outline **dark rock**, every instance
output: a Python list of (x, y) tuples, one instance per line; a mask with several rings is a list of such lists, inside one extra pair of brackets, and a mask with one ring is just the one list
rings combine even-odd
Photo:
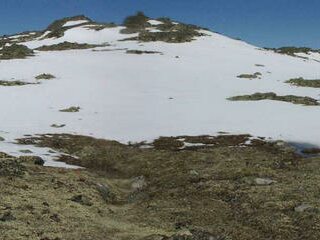
[(0, 219), (0, 221), (5, 222), (9, 221), (13, 221), (16, 220), (16, 219), (10, 211), (5, 213), (4, 213)]
[(97, 187), (97, 189), (100, 194), (105, 202), (112, 202), (114, 201), (116, 196), (115, 195), (108, 186), (102, 184), (98, 184)]
[(131, 186), (133, 191), (142, 191), (147, 185), (147, 184), (146, 180), (144, 176), (140, 176), (135, 178), (132, 180)]
[(87, 197), (83, 195), (75, 195), (77, 196), (73, 196), (70, 200), (74, 202), (78, 203), (82, 205), (88, 206), (92, 206), (93, 205), (88, 197)]
[(306, 203), (302, 204), (298, 206), (297, 205), (294, 209), (295, 212), (301, 213), (310, 211), (314, 211), (315, 209), (314, 207), (309, 204), (304, 204)]
[(50, 219), (56, 222), (61, 222), (61, 220), (58, 214), (54, 214), (50, 216)]
[(34, 157), (34, 164), (36, 165), (43, 166), (45, 163), (45, 161), (40, 157)]

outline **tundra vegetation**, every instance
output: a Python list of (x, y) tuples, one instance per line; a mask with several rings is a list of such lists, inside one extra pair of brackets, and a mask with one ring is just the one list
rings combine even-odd
[(65, 41), (65, 42), (57, 44), (50, 45), (46, 45), (36, 48), (36, 50), (43, 51), (62, 51), (67, 50), (84, 49), (88, 49), (98, 47), (103, 45), (88, 44), (86, 43), (81, 44), (79, 43), (73, 43)]
[(194, 240), (225, 239), (241, 240), (246, 239), (275, 239), (288, 240), (308, 239), (315, 240), (320, 238), (320, 215), (317, 191), (320, 178), (318, 172), (320, 162), (318, 157), (305, 158), (297, 154), (293, 148), (283, 142), (271, 142), (245, 135), (197, 136), (162, 137), (151, 143), (139, 143), (127, 145), (111, 141), (82, 136), (62, 134), (49, 134), (19, 139), (20, 144), (33, 144), (43, 147), (48, 147), (63, 153), (59, 160), (85, 167), (77, 170), (46, 168), (42, 166), (40, 159), (33, 157), (14, 158), (5, 154), (1, 154), (0, 189), (2, 198), (0, 211), (3, 221), (0, 231), (5, 239), (18, 239), (23, 233), (23, 239), (104, 239), (108, 235), (108, 239), (161, 240), (187, 239)]
[(305, 79), (300, 77), (301, 78), (297, 78), (291, 79), (285, 82), (295, 86), (303, 87), (320, 88), (320, 81), (319, 79), (309, 80)]
[(13, 86), (22, 86), (29, 85), (38, 84), (36, 83), (26, 82), (18, 80), (6, 81), (8, 80), (0, 80), (0, 86), (10, 87)]
[[(128, 38), (123, 40), (131, 40), (145, 42), (150, 42), (161, 41), (169, 43), (178, 43), (189, 42), (195, 39), (196, 37), (205, 36), (205, 34), (201, 32), (201, 28), (194, 25), (185, 24), (179, 23), (174, 23), (171, 19), (167, 18), (162, 18), (156, 19), (161, 23), (157, 25), (151, 25), (149, 22), (150, 18), (146, 16), (142, 12), (138, 12), (135, 16), (130, 16), (125, 19), (123, 24), (126, 28), (121, 31), (121, 33), (126, 34), (138, 33), (137, 37)], [(159, 31), (148, 31), (150, 27), (154, 28)]]
[(48, 80), (56, 78), (54, 75), (48, 73), (44, 73), (42, 74), (41, 74), (35, 77), (35, 79), (40, 80)]
[(77, 106), (72, 106), (70, 107), (65, 109), (61, 109), (60, 112), (69, 112), (74, 113), (75, 112), (79, 112), (81, 108)]
[(319, 104), (318, 100), (315, 99), (310, 97), (306, 97), (291, 95), (280, 96), (272, 92), (267, 92), (269, 93), (256, 93), (249, 95), (241, 95), (228, 98), (228, 100), (233, 101), (251, 101), (270, 100), (288, 102), (295, 104), (303, 105), (308, 106), (318, 106)]
[(15, 44), (11, 44), (13, 45), (5, 46), (0, 50), (0, 59), (2, 60), (19, 59), (23, 59), (30, 56), (33, 56), (34, 54), (33, 50), (32, 50), (27, 47), (23, 45)]
[(257, 79), (257, 78), (261, 79), (262, 74), (260, 72), (256, 72), (253, 74), (241, 74), (236, 77), (239, 78), (243, 78), (252, 80), (253, 79)]

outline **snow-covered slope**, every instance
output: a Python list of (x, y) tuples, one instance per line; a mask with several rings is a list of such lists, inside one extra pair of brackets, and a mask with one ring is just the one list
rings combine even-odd
[[(57, 79), (42, 80), (41, 84), (11, 87), (0, 87), (1, 131), (0, 135), (7, 140), (0, 144), (1, 151), (13, 154), (20, 154), (18, 150), (25, 148), (10, 143), (26, 134), (63, 133), (72, 133), (117, 140), (122, 142), (150, 140), (162, 136), (213, 134), (220, 132), (244, 133), (296, 142), (304, 142), (320, 146), (318, 120), (320, 116), (320, 106), (303, 106), (284, 102), (270, 101), (234, 102), (227, 100), (228, 97), (259, 92), (274, 92), (280, 95), (289, 95), (308, 96), (319, 100), (319, 89), (313, 88), (295, 87), (284, 82), (290, 78), (303, 77), (307, 79), (320, 79), (320, 63), (311, 59), (304, 59), (275, 53), (205, 30), (198, 30), (206, 36), (196, 37), (194, 41), (182, 43), (120, 41), (137, 35), (137, 33), (129, 34), (120, 33), (125, 27), (108, 27), (98, 31), (91, 27), (96, 25), (87, 21), (65, 30), (63, 37), (56, 38), (45, 38), (46, 32), (20, 42), (32, 49), (45, 45), (61, 43), (65, 41), (92, 44), (108, 44), (92, 49), (36, 52), (35, 56), (25, 59), (0, 61), (0, 79), (10, 81), (14, 79), (29, 82), (36, 82), (34, 77), (42, 73), (52, 73)], [(261, 72), (261, 79), (240, 79), (237, 75)], [(62, 112), (58, 110), (78, 105), (81, 111), (74, 113)], [(128, 54), (126, 50), (155, 51), (161, 53), (149, 54)], [(52, 128), (51, 124), (66, 124), (61, 128)], [(46, 149), (38, 153), (45, 157), (48, 153)], [(149, 30), (155, 30), (152, 25)], [(158, 21), (151, 22), (158, 25)]]

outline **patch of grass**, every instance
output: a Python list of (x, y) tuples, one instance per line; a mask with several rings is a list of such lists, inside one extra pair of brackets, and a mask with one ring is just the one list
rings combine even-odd
[(291, 84), (295, 86), (303, 87), (320, 88), (320, 80), (316, 79), (317, 80), (309, 80), (299, 77), (301, 78), (297, 78), (291, 79), (285, 82)]
[(54, 75), (46, 73), (42, 73), (44, 74), (41, 74), (35, 77), (35, 79), (40, 80), (48, 80), (56, 78)]
[(69, 112), (74, 113), (75, 112), (79, 112), (81, 108), (79, 107), (74, 106), (64, 109), (58, 110), (61, 112)]
[(253, 74), (242, 74), (237, 76), (237, 78), (253, 79), (256, 79), (261, 77), (263, 75), (259, 72), (257, 72)]
[(0, 86), (10, 87), (13, 86), (22, 86), (36, 84), (38, 83), (34, 83), (19, 81), (20, 80), (10, 81), (0, 80)]
[(34, 52), (26, 46), (22, 45), (15, 44), (8, 46), (4, 46), (0, 51), (0, 59), (4, 60), (15, 59), (23, 59), (30, 56), (33, 56)]
[(66, 126), (65, 124), (52, 124), (51, 127), (56, 128), (62, 128)]
[(236, 96), (228, 98), (228, 100), (233, 101), (254, 101), (267, 100), (271, 100), (289, 102), (295, 104), (303, 105), (308, 106), (316, 106), (320, 105), (318, 101), (318, 100), (308, 97), (304, 97), (292, 95), (279, 96), (276, 94), (272, 92), (267, 92), (269, 93), (256, 93), (249, 95), (244, 95)]
[(161, 52), (155, 51), (148, 51), (134, 50), (127, 50), (126, 53), (129, 54), (135, 54), (139, 55), (146, 54), (161, 54)]
[(97, 45), (84, 43), (84, 44), (77, 43), (73, 43), (65, 41), (65, 42), (57, 44), (49, 45), (45, 45), (38, 48), (35, 50), (44, 51), (62, 51), (66, 50), (83, 49), (88, 49), (98, 47), (102, 45)]

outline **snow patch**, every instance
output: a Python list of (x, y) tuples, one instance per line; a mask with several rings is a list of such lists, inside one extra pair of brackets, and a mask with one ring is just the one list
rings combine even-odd
[(75, 20), (73, 21), (69, 21), (64, 24), (63, 27), (68, 27), (77, 25), (82, 24), (90, 21), (86, 20)]
[(149, 23), (152, 25), (158, 25), (163, 24), (163, 22), (156, 20), (148, 20), (148, 24)]

